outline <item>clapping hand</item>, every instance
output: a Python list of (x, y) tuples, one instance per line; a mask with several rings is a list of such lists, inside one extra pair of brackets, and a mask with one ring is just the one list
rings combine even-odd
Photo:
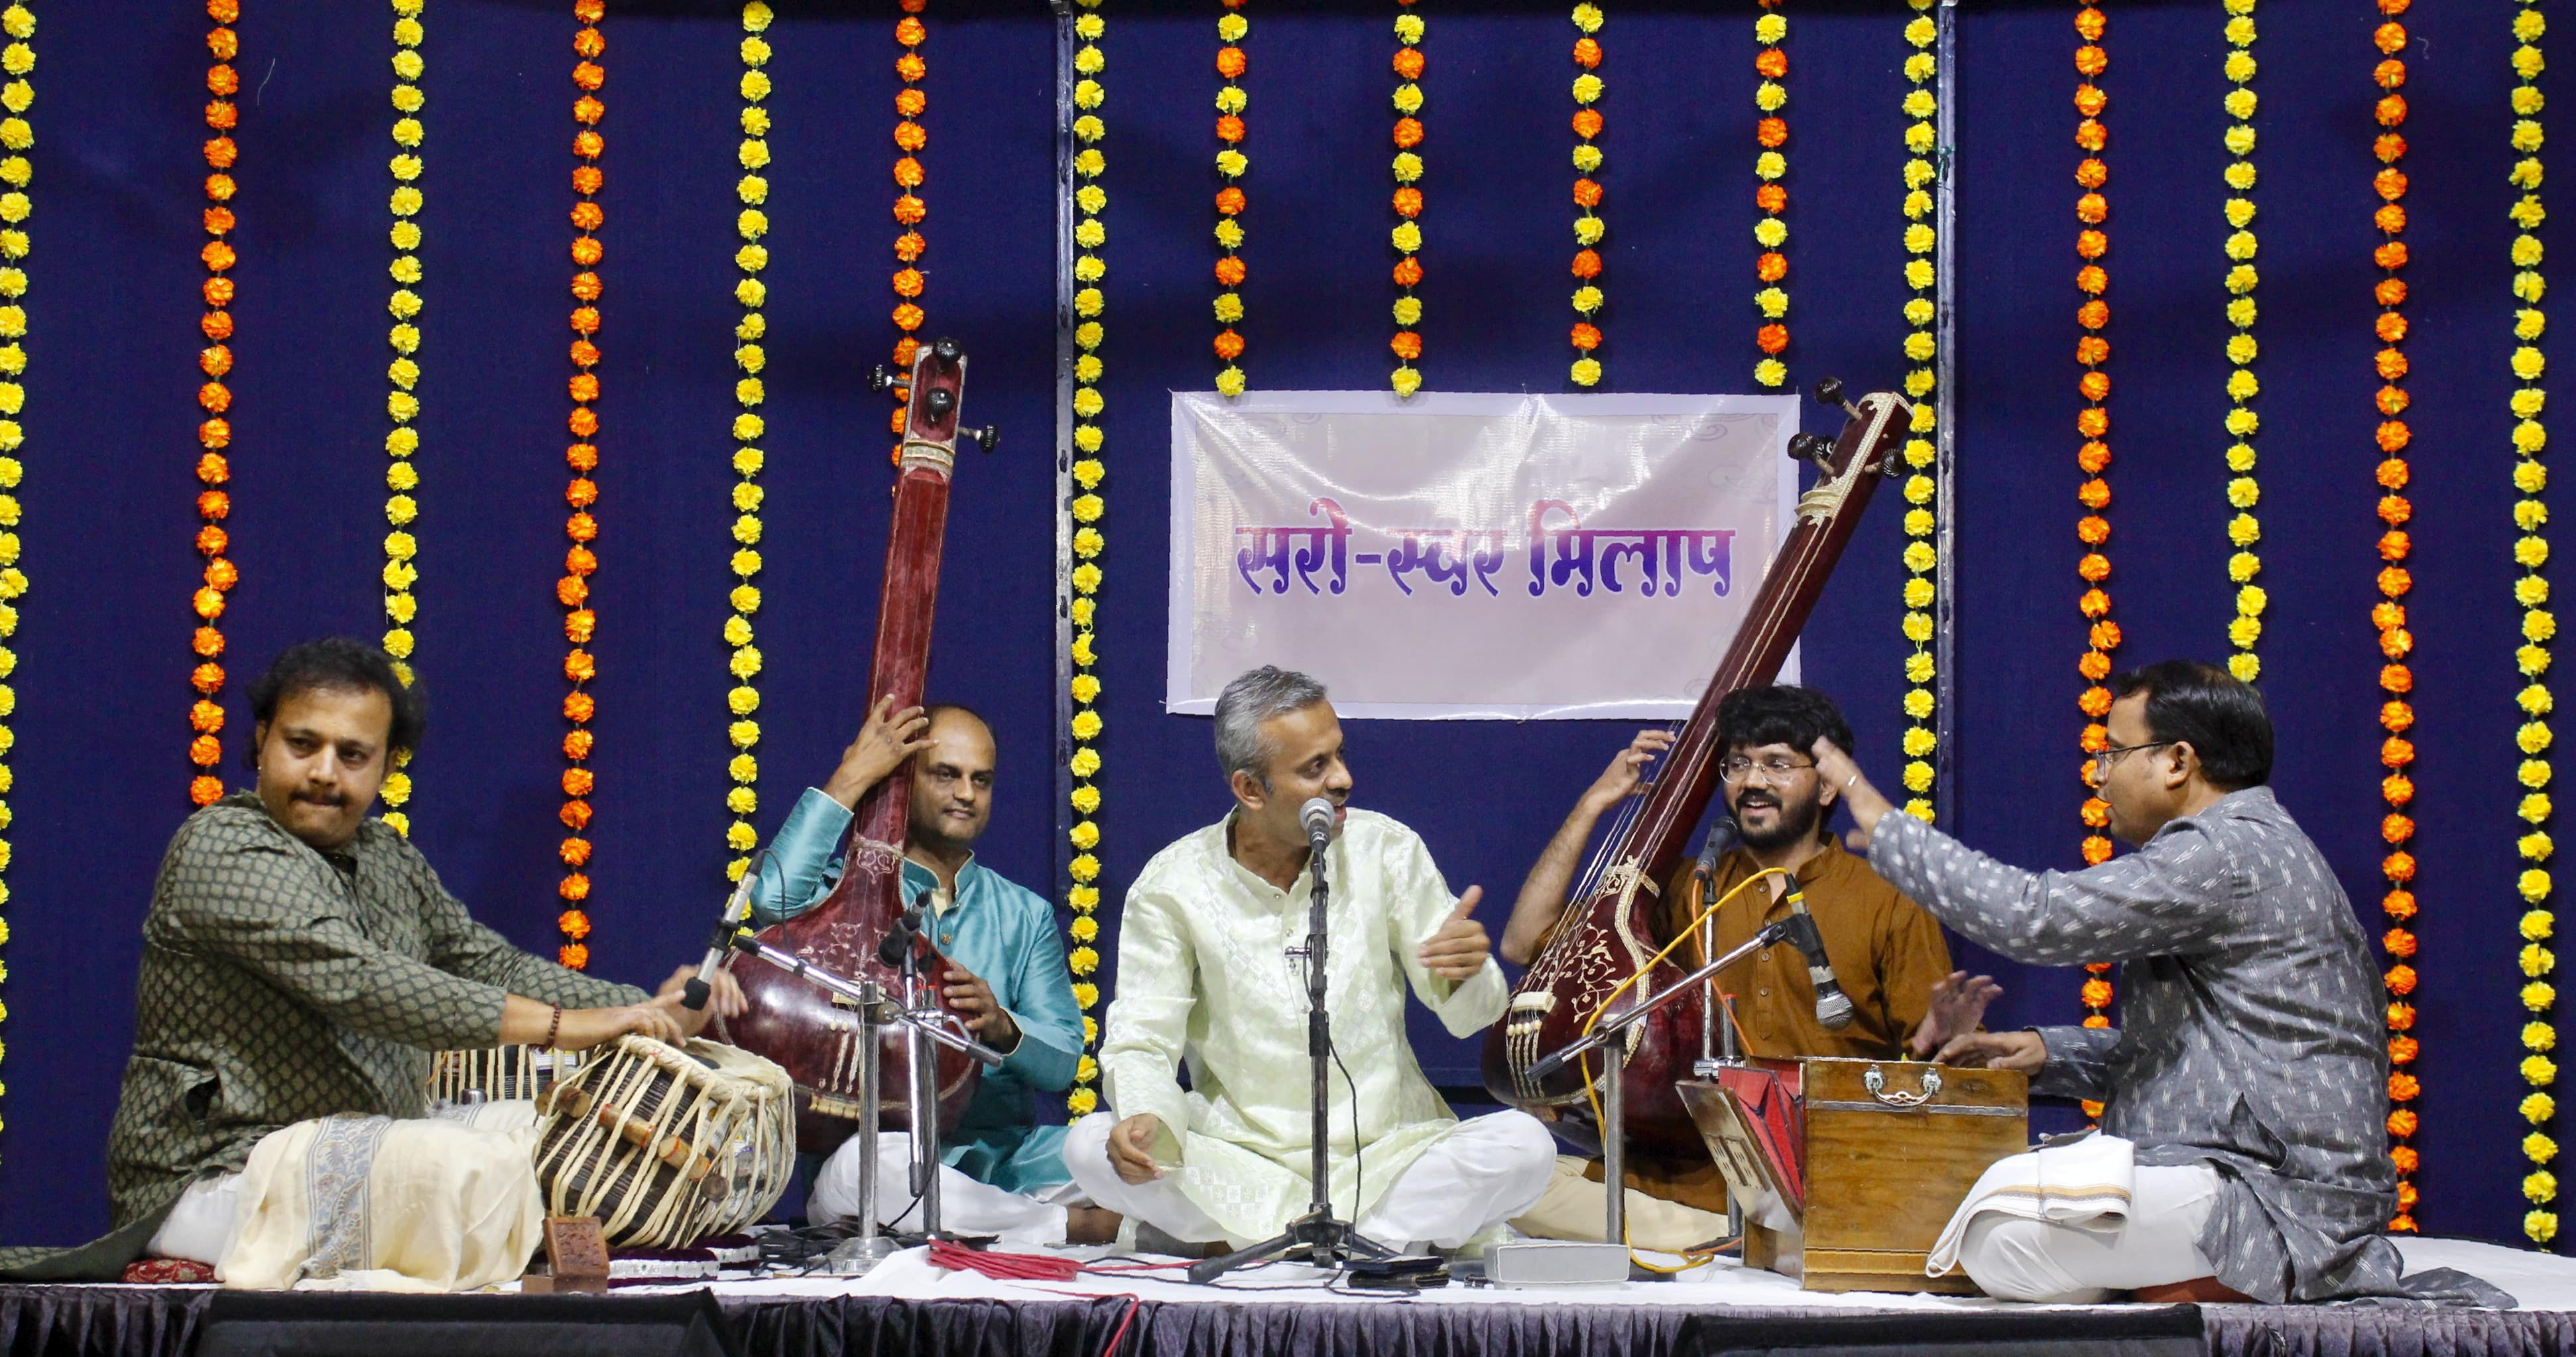
[(1916, 1058), (1930, 1058), (1957, 1037), (1975, 1032), (1989, 1003), (2004, 992), (1989, 975), (1970, 978), (1965, 971), (1955, 971), (1932, 986), (1930, 1008), (1908, 1041), (1909, 1052)]

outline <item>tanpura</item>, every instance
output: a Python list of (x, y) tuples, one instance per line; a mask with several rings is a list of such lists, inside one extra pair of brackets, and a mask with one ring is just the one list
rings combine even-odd
[[(1817, 387), (1817, 399), (1850, 416), (1838, 440), (1800, 432), (1790, 440), (1789, 455), (1818, 466), (1818, 480), (1798, 502), (1795, 525), (1772, 562), (1739, 630), (1642, 799), (1613, 829), (1607, 846), (1512, 994), (1508, 1011), (1488, 1033), (1481, 1062), (1485, 1085), (1500, 1101), (1553, 1119), (1569, 1140), (1597, 1142), (1586, 1075), (1580, 1061), (1539, 1080), (1528, 1076), (1529, 1066), (1580, 1037), (1594, 1014), (1664, 946), (1657, 920), (1661, 894), (1713, 794), (1722, 751), (1715, 713), (1728, 692), (1774, 681), (1880, 480), (1895, 473), (1913, 407), (1893, 393), (1872, 393), (1845, 405), (1841, 383), (1829, 377)], [(1705, 1003), (1695, 994), (1683, 996), (1629, 1030), (1623, 1084), (1627, 1141), (1642, 1152), (1695, 1160), (1709, 1153), (1674, 1084), (1691, 1074), (1703, 1048)], [(1620, 996), (1631, 1002), (1682, 979), (1685, 969), (1666, 960)]]
[[(895, 455), (898, 471), (868, 696), (863, 711), (890, 695), (897, 710), (922, 705), (955, 454), (962, 438), (992, 451), (997, 431), (959, 428), (967, 356), (953, 340), (943, 338), (917, 354), (909, 378), (905, 430)], [(844, 848), (842, 873), (826, 899), (807, 913), (763, 931), (758, 938), (849, 978), (873, 977), (899, 995), (902, 982), (888, 956), (900, 957), (905, 943), (886, 941), (903, 920), (902, 873), (912, 783), (909, 760), (861, 798)], [(721, 1036), (786, 1068), (797, 1086), (799, 1150), (827, 1154), (861, 1128), (859, 1023), (846, 1003), (808, 981), (766, 965), (734, 968), (749, 1005), (746, 1014), (722, 1023)], [(881, 1043), (882, 1128), (901, 1129), (910, 1125), (912, 1080), (900, 1027), (889, 1027)], [(933, 1046), (940, 1127), (952, 1129), (973, 1093), (978, 1066), (964, 1054)], [(923, 935), (910, 943), (925, 992), (947, 1007), (940, 980), (948, 964)], [(880, 368), (874, 383), (881, 391), (896, 382)]]

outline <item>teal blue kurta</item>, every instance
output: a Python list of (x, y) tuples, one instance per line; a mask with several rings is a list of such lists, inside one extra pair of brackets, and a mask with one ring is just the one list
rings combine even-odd
[[(1071, 1087), (1083, 1047), (1083, 1028), (1053, 907), (1047, 900), (971, 860), (957, 874), (955, 899), (936, 925), (939, 951), (986, 982), (1022, 1036), (1001, 1067), (986, 1070), (960, 1124), (944, 1146), (943, 1161), (978, 1180), (1010, 1191), (1035, 1192), (1070, 1181), (1061, 1150), (1066, 1128), (1034, 1124), (1034, 1096)], [(808, 789), (773, 839), (753, 894), (755, 917), (764, 926), (801, 914), (826, 898), (842, 872), (839, 850), (851, 825), (852, 813), (820, 790)], [(908, 859), (902, 868), (907, 904), (938, 885), (933, 872)]]

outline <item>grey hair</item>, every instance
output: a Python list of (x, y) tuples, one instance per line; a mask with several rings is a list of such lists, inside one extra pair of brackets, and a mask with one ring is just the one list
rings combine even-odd
[(1261, 729), (1268, 720), (1327, 700), (1327, 687), (1307, 674), (1265, 665), (1239, 675), (1224, 687), (1214, 709), (1216, 752), (1229, 783), (1236, 772), (1249, 773), (1266, 791), (1268, 764), (1275, 751)]

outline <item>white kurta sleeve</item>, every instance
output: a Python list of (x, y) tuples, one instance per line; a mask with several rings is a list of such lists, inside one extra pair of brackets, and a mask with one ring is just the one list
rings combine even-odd
[(1481, 971), (1463, 981), (1451, 981), (1430, 971), (1420, 959), (1420, 948), (1444, 925), (1457, 903), (1421, 838), (1406, 832), (1399, 845), (1389, 845), (1399, 859), (1387, 864), (1389, 943), (1417, 995), (1437, 1015), (1452, 1035), (1463, 1037), (1479, 1032), (1500, 1018), (1508, 1005), (1508, 989), (1498, 963), (1489, 955)]
[(1121, 918), (1116, 993), (1110, 1007), (1099, 1058), (1107, 1100), (1120, 1118), (1151, 1113), (1163, 1123), (1164, 1133), (1154, 1146), (1157, 1161), (1178, 1163), (1181, 1136), (1189, 1130), (1187, 1096), (1176, 1079), (1198, 990), (1186, 923), (1178, 900), (1142, 881), (1128, 895)]

